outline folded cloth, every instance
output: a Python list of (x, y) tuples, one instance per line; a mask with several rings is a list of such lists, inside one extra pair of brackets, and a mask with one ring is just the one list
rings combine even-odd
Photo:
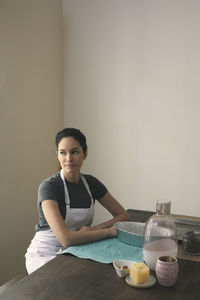
[(139, 261), (143, 261), (143, 257), (142, 248), (137, 247), (120, 242), (117, 238), (108, 238), (110, 239), (106, 239), (98, 241), (80, 245), (75, 246), (71, 246), (67, 248), (62, 251), (60, 251), (56, 254), (65, 254), (69, 253), (81, 258), (84, 258), (89, 259), (103, 263), (111, 263), (115, 260), (123, 259), (130, 260), (137, 262)]

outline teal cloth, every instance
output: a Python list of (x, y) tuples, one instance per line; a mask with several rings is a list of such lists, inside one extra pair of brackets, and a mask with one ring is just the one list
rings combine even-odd
[(143, 257), (142, 248), (137, 247), (120, 242), (117, 238), (108, 238), (110, 239), (106, 239), (77, 246), (71, 246), (61, 252), (57, 253), (60, 254), (64, 254), (69, 253), (81, 258), (84, 258), (89, 259), (103, 263), (111, 263), (115, 260), (123, 259), (130, 260), (137, 262), (139, 261), (143, 261)]

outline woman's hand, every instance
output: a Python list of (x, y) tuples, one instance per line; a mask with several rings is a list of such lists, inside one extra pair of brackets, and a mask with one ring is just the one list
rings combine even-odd
[(93, 230), (91, 226), (82, 226), (80, 229), (80, 231), (92, 231)]
[(110, 229), (110, 233), (111, 237), (116, 237), (117, 236), (117, 232), (115, 227), (113, 226), (107, 229)]

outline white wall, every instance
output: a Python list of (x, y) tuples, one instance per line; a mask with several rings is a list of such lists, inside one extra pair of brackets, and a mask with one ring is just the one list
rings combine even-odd
[[(114, 196), (127, 208), (155, 210), (156, 201), (161, 198), (166, 198), (172, 201), (172, 213), (200, 216), (200, 203), (199, 199), (200, 189), (200, 143), (199, 134), (200, 120), (199, 116), (200, 108), (199, 72), (200, 68), (199, 54), (200, 50), (200, 20), (199, 16), (200, 2), (193, 0), (91, 0), (63, 0), (64, 77), (64, 125), (81, 128), (88, 138), (89, 154), (84, 170), (95, 175), (104, 182)], [(97, 208), (96, 223), (106, 217), (103, 209)]]
[(38, 217), (36, 205), (37, 201), (37, 192), (39, 184), (43, 179), (55, 172), (57, 165), (54, 143), (54, 137), (56, 133), (62, 126), (61, 68), (61, 1), (47, 0), (0, 0), (0, 146), (0, 246), (0, 285), (25, 270), (24, 255), (27, 247), (34, 234), (34, 226), (38, 221)]

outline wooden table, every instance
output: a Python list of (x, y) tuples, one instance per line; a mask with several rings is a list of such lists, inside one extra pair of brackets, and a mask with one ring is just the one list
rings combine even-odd
[[(117, 276), (112, 265), (113, 264), (103, 264), (90, 260), (77, 258), (69, 254), (58, 256), (47, 264), (30, 275), (26, 277), (5, 291), (0, 297), (0, 299), (5, 300), (63, 300), (67, 299), (74, 300), (97, 300), (101, 299), (108, 300), (157, 300), (200, 300), (200, 262), (195, 262), (178, 258), (179, 266), (179, 275), (176, 284), (171, 287), (164, 287), (158, 284), (148, 289), (137, 289), (130, 286), (122, 279)], [(138, 216), (134, 221), (143, 221)]]
[(200, 299), (200, 263), (191, 261), (179, 260), (179, 276), (175, 285), (171, 287), (164, 287), (158, 284), (148, 289), (137, 289), (130, 286), (122, 279), (117, 276), (113, 268), (112, 264), (103, 264), (90, 260), (82, 259), (69, 255), (60, 255), (47, 264), (30, 275), (21, 280), (5, 292), (0, 299), (7, 300), (28, 300), (32, 299), (45, 300), (60, 300), (65, 299), (82, 300), (96, 300), (100, 299), (111, 300), (116, 300), (120, 299), (131, 300), (135, 299), (142, 300), (196, 300)]

